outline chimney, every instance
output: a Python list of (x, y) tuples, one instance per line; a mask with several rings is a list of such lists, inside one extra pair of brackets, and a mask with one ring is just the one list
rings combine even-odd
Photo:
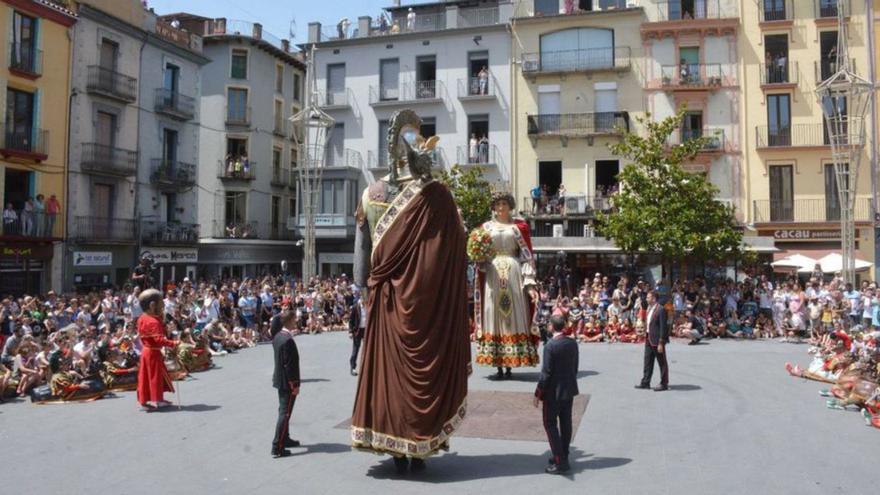
[(254, 23), (253, 26), (253, 35), (252, 33), (253, 38), (258, 39), (262, 39), (262, 25), (259, 23)]
[(360, 16), (358, 19), (358, 37), (370, 37), (371, 24), (372, 20), (370, 16)]
[(281, 42), (283, 51), (289, 53), (290, 51), (290, 41), (287, 39), (282, 39)]
[(322, 25), (318, 22), (312, 22), (307, 26), (309, 26), (308, 35), (308, 43), (317, 43), (321, 42), (321, 31)]

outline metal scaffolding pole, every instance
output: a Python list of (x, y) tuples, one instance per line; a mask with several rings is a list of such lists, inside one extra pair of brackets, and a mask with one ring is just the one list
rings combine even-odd
[(316, 275), (316, 250), (315, 246), (317, 209), (321, 190), (322, 175), (325, 164), (327, 144), (335, 122), (334, 119), (320, 109), (319, 96), (315, 77), (314, 60), (314, 46), (307, 55), (306, 90), (306, 105), (301, 111), (291, 117), (293, 137), (298, 151), (298, 157), (296, 173), (301, 201), (298, 207), (301, 213), (298, 217), (298, 223), (302, 225), (303, 267), (303, 279), (306, 284)]
[(817, 86), (816, 93), (823, 112), (828, 136), (832, 150), (832, 157), (837, 188), (841, 227), (841, 254), (843, 261), (840, 275), (846, 282), (855, 283), (855, 209), (858, 177), (866, 141), (865, 117), (872, 97), (873, 85), (865, 79), (856, 74), (850, 58), (848, 44), (848, 26), (845, 18), (850, 14), (843, 8), (838, 8), (838, 37), (835, 64), (836, 72)]

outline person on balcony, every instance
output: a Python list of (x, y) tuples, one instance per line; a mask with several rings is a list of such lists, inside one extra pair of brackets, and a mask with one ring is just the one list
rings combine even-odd
[(484, 65), (477, 75), (478, 82), (479, 86), (479, 95), (488, 95), (489, 73), (486, 66)]
[(408, 8), (408, 13), (406, 18), (407, 26), (407, 31), (415, 31), (416, 23), (416, 14), (412, 8)]
[(242, 177), (246, 178), (250, 177), (251, 169), (250, 165), (249, 160), (246, 154), (241, 155), (242, 171), (243, 174)]
[(690, 68), (688, 64), (685, 59), (681, 59), (679, 69), (680, 75), (680, 84), (686, 84), (690, 82)]
[(557, 207), (557, 211), (560, 215), (565, 213), (565, 200), (567, 192), (564, 185), (560, 184), (557, 194), (558, 198)]
[(51, 194), (46, 204), (47, 223), (46, 227), (47, 235), (51, 236), (54, 231), (54, 227), (57, 217), (61, 210), (61, 206), (55, 194)]
[(537, 213), (540, 211), (540, 207), (542, 190), (540, 185), (536, 185), (530, 192), (532, 201), (533, 202), (532, 207), (532, 213)]
[(16, 225), (18, 222), (18, 215), (14, 209), (12, 203), (7, 203), (6, 208), (3, 213), (3, 232), (8, 235), (14, 233)]
[(38, 194), (34, 202), (35, 231), (35, 236), (41, 237), (45, 235), (45, 198), (43, 194)]
[(489, 163), (489, 141), (486, 135), (483, 135), (479, 141), (479, 163), (484, 164)]
[(477, 163), (478, 159), (479, 151), (479, 141), (477, 138), (475, 133), (473, 133), (469, 141), (468, 154), (468, 159), (469, 163)]
[(21, 214), (22, 232), (25, 236), (34, 236), (34, 206), (32, 197), (28, 197), (25, 203)]

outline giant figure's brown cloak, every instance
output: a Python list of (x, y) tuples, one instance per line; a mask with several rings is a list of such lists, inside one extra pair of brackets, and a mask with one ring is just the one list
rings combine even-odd
[(382, 453), (426, 457), (445, 447), (449, 436), (458, 428), (466, 413), (467, 382), (471, 360), (467, 311), (466, 258), (466, 237), (454, 200), (446, 187), (438, 182), (431, 182), (426, 185), (411, 183), (399, 194), (374, 228), (372, 266), (368, 283), (368, 317), (363, 358), (351, 426), (353, 447)]

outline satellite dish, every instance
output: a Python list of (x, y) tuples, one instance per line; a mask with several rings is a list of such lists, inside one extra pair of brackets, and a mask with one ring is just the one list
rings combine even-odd
[(173, 19), (171, 23), (171, 27), (175, 29), (179, 29), (180, 25), (180, 23), (177, 19)]
[(289, 38), (291, 41), (295, 40), (296, 36), (296, 28), (297, 28), (296, 24), (295, 17), (291, 19), (289, 27)]

